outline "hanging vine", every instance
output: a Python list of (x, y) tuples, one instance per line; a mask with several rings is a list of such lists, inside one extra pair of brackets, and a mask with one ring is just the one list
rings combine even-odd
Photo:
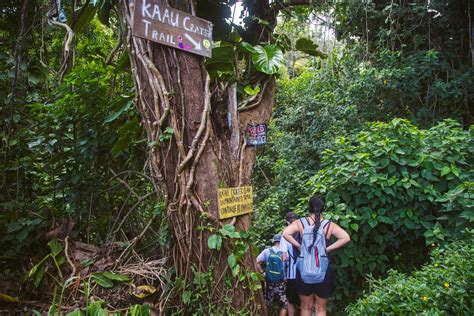
[[(216, 35), (221, 41), (216, 42), (212, 56), (203, 63), (202, 58), (133, 36), (131, 30), (133, 23), (134, 1), (121, 0), (121, 10), (127, 23), (125, 39), (129, 53), (137, 98), (135, 104), (142, 117), (142, 124), (147, 133), (148, 147), (148, 160), (156, 191), (164, 202), (173, 238), (170, 255), (171, 259), (170, 265), (175, 270), (175, 295), (180, 297), (180, 304), (188, 304), (206, 272), (212, 274), (212, 292), (205, 286), (205, 300), (217, 305), (230, 297), (230, 302), (223, 309), (235, 306), (257, 313), (264, 312), (263, 296), (259, 293), (261, 277), (255, 271), (255, 265), (246, 231), (250, 225), (249, 215), (226, 220), (218, 220), (217, 201), (217, 188), (250, 185), (253, 164), (255, 159), (255, 151), (252, 146), (246, 146), (245, 136), (246, 126), (251, 122), (267, 122), (270, 117), (275, 89), (273, 75), (277, 73), (283, 61), (282, 49), (274, 43), (269, 33), (276, 21), (277, 8), (256, 4), (250, 13), (258, 17), (248, 29), (249, 34), (260, 34), (257, 38), (243, 34), (238, 43), (227, 42), (226, 36)], [(192, 1), (177, 1), (174, 5), (179, 4), (194, 14), (201, 9), (199, 5), (195, 8)], [(220, 247), (212, 247), (214, 239), (222, 240)], [(240, 88), (242, 83), (255, 88), (245, 90)], [(253, 41), (253, 45), (244, 41), (243, 37)], [(270, 24), (261, 22), (264, 18), (269, 20)]]

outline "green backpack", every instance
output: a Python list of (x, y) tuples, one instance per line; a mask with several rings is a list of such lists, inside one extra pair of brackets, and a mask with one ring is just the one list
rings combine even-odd
[(281, 251), (275, 252), (272, 247), (271, 249), (270, 247), (270, 254), (266, 262), (266, 277), (267, 281), (274, 283), (278, 283), (283, 281), (285, 273), (284, 269), (284, 265), (282, 257), (282, 253)]

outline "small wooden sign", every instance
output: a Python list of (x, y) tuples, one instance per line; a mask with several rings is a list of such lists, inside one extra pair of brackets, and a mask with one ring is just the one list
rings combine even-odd
[(252, 125), (248, 124), (246, 130), (246, 144), (256, 146), (265, 144), (267, 141), (267, 126), (266, 124), (262, 124)]
[(219, 215), (219, 219), (223, 219), (245, 214), (252, 212), (253, 202), (253, 193), (252, 186), (242, 186), (244, 187), (226, 188), (218, 189), (218, 197)]
[(192, 53), (207, 57), (211, 57), (212, 45), (212, 32), (213, 26), (211, 22), (196, 17), (190, 14), (170, 7), (162, 4), (159, 0), (135, 0), (135, 4), (132, 31), (133, 35)]

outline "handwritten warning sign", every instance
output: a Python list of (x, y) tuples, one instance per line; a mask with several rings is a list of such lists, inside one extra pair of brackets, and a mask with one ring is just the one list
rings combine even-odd
[(253, 201), (253, 197), (252, 186), (243, 186), (245, 187), (226, 188), (218, 189), (218, 198), (219, 214), (219, 218), (222, 219), (228, 218), (252, 212)]
[(159, 0), (135, 0), (134, 18), (132, 30), (132, 34), (155, 42), (207, 57), (211, 57), (212, 44), (212, 32), (213, 26), (211, 22), (198, 18), (187, 13), (162, 4)]
[(264, 144), (267, 142), (267, 126), (266, 124), (262, 124), (252, 125), (248, 124), (246, 130), (246, 144), (256, 146)]

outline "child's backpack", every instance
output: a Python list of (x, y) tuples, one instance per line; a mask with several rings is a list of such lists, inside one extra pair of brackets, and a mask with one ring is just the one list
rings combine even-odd
[(278, 283), (283, 281), (285, 273), (284, 269), (284, 265), (282, 257), (282, 252), (280, 251), (275, 252), (273, 248), (269, 248), (270, 254), (267, 259), (266, 264), (266, 277), (267, 281), (274, 283)]
[(297, 264), (297, 268), (300, 272), (301, 278), (305, 283), (309, 284), (322, 283), (324, 279), (329, 266), (329, 262), (326, 251), (326, 240), (324, 234), (324, 229), (327, 224), (329, 224), (329, 220), (323, 220), (320, 225), (316, 235), (313, 234), (314, 225), (310, 225), (306, 218), (302, 218), (301, 222), (303, 226), (302, 240), (300, 252), (300, 257)]

